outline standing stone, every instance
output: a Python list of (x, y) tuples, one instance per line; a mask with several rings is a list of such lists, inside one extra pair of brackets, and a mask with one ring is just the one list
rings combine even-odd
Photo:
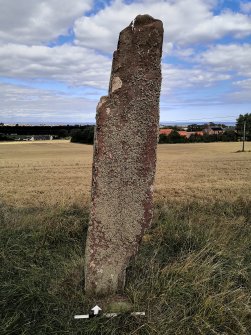
[(92, 207), (87, 239), (85, 275), (85, 288), (87, 294), (110, 294), (123, 291), (125, 280), (125, 274), (130, 258), (136, 253), (145, 230), (151, 223), (153, 212), (152, 196), (156, 162), (156, 153), (159, 124), (159, 100), (161, 84), (161, 64), (163, 33), (163, 26), (161, 21), (155, 19), (148, 15), (138, 15), (134, 21), (126, 28), (120, 34), (117, 50), (114, 54), (109, 89), (109, 95), (101, 98), (97, 107), (92, 184)]

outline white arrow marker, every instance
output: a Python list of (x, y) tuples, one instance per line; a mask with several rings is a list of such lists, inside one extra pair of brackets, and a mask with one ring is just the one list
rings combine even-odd
[(98, 315), (99, 313), (102, 309), (97, 305), (91, 309), (94, 313), (94, 315)]

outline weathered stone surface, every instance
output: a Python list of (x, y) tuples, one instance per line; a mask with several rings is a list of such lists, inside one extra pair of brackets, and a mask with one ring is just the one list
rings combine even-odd
[(152, 202), (152, 194), (156, 163), (156, 152), (159, 122), (159, 100), (161, 84), (161, 63), (163, 32), (162, 21), (153, 19), (150, 15), (139, 15), (131, 24), (120, 33), (117, 51), (114, 52), (109, 89), (109, 95), (101, 98), (97, 108), (92, 187), (92, 207), (86, 248), (85, 284), (86, 294), (109, 294), (118, 292), (123, 290), (125, 281), (125, 273), (129, 260), (137, 251), (140, 242), (145, 230), (150, 225), (153, 213)]

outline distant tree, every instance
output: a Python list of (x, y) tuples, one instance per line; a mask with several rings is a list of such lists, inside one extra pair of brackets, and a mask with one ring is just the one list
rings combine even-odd
[(251, 113), (248, 113), (243, 115), (241, 114), (240, 114), (236, 121), (236, 127), (237, 133), (239, 137), (242, 137), (243, 135), (244, 122), (246, 122), (246, 140), (251, 140)]
[(165, 143), (169, 143), (168, 136), (164, 134), (160, 134), (159, 137), (159, 143), (161, 144)]
[(70, 134), (71, 138), (71, 142), (79, 143), (92, 144), (93, 144), (94, 140), (94, 126), (87, 126), (83, 129), (73, 129)]
[(2, 134), (0, 134), (0, 142), (3, 141), (14, 141), (14, 138), (10, 136)]
[(199, 135), (195, 133), (196, 134), (191, 134), (188, 140), (188, 142), (194, 143), (197, 142), (202, 142), (203, 140), (203, 136)]
[(207, 142), (206, 143), (210, 142), (214, 142), (221, 141), (222, 140), (221, 135), (222, 134), (214, 134), (210, 135), (208, 134), (204, 134), (202, 137), (203, 142)]
[(181, 130), (181, 127), (179, 127), (176, 125), (164, 125), (166, 126), (161, 126), (161, 129), (168, 129)]
[(182, 143), (186, 142), (186, 138), (185, 137), (180, 135), (177, 130), (173, 130), (167, 137), (168, 137), (169, 143)]
[(159, 136), (159, 143), (184, 143), (189, 141), (183, 136), (181, 136), (177, 130), (172, 130), (172, 131), (169, 135), (161, 134)]
[(205, 127), (205, 125), (191, 124), (192, 125), (188, 125), (187, 130), (189, 132), (202, 131)]
[(222, 141), (227, 142), (236, 141), (238, 137), (236, 131), (230, 129), (228, 130), (227, 130), (223, 133), (221, 137), (222, 137)]
[(57, 132), (59, 133), (57, 134), (59, 138), (64, 138), (68, 136), (69, 136), (68, 131), (65, 129), (61, 129)]

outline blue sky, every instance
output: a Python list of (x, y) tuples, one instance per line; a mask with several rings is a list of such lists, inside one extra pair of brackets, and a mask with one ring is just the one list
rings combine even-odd
[(138, 14), (149, 14), (163, 21), (165, 32), (163, 49), (162, 72), (163, 77), (160, 110), (160, 121), (234, 121), (239, 114), (251, 113), (251, 1), (221, 0), (94, 0), (50, 0), (38, 1), (0, 0), (0, 122), (9, 123), (89, 123), (95, 121), (95, 112), (100, 96), (107, 94), (113, 52), (116, 48), (119, 32), (131, 22)]

